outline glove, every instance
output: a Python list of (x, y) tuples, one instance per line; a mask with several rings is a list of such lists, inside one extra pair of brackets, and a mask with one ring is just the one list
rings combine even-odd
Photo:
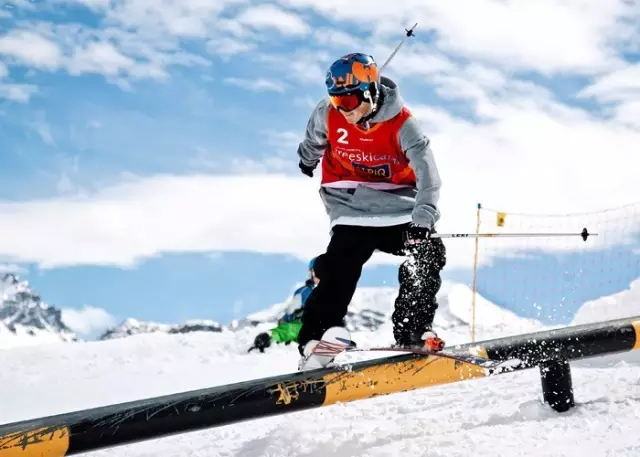
[(415, 223), (411, 223), (407, 229), (404, 234), (404, 243), (406, 247), (411, 247), (423, 243), (428, 242), (431, 234), (436, 233), (434, 229), (417, 225)]
[(256, 336), (254, 340), (254, 345), (249, 348), (247, 352), (251, 352), (254, 349), (258, 349), (262, 354), (265, 348), (269, 347), (271, 344), (271, 337), (268, 333), (264, 332)]
[(318, 162), (311, 166), (305, 165), (301, 160), (299, 163), (299, 168), (301, 169), (302, 173), (310, 177), (313, 177), (313, 171), (317, 166)]

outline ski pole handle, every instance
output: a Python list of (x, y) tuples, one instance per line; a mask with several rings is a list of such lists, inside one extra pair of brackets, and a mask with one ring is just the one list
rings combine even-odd
[(417, 27), (417, 23), (415, 23), (411, 29), (405, 29), (406, 34), (405, 35), (405, 36), (396, 47), (394, 50), (387, 59), (385, 63), (380, 67), (380, 73), (381, 73), (383, 69), (387, 66), (399, 50), (404, 43), (408, 37), (415, 36), (412, 31)]

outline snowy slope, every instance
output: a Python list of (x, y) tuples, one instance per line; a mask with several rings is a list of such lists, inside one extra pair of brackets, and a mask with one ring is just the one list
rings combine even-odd
[(589, 301), (584, 303), (576, 313), (572, 321), (572, 325), (586, 324), (600, 321), (640, 316), (640, 278), (631, 282), (629, 288), (612, 295)]
[(22, 281), (12, 274), (5, 274), (0, 277), (0, 348), (5, 348), (33, 344), (74, 341), (78, 339), (73, 331), (65, 325), (62, 319), (60, 310), (43, 302), (40, 297), (29, 285), (27, 281)]
[[(257, 457), (392, 456), (460, 457), (565, 456), (640, 456), (637, 431), (640, 426), (640, 363), (610, 357), (598, 368), (572, 367), (577, 409), (559, 415), (541, 404), (539, 373), (533, 370), (424, 389), (220, 427), (86, 454), (91, 457), (196, 456)], [(165, 332), (146, 333), (103, 341), (16, 348), (2, 352), (3, 368), (0, 373), (3, 396), (0, 423), (7, 422), (286, 373), (295, 371), (298, 357), (295, 345), (271, 347), (265, 354), (245, 352), (260, 326), (231, 331), (172, 334)], [(449, 342), (469, 341), (469, 289), (461, 284), (444, 284), (437, 325)], [(478, 297), (477, 301), (479, 336), (486, 338), (534, 330), (540, 324), (522, 319)], [(362, 288), (354, 299), (354, 312), (366, 309), (389, 315), (395, 290)], [(384, 323), (375, 331), (356, 331), (353, 336), (359, 341), (382, 343), (391, 339), (390, 326)], [(37, 364), (23, 362), (37, 359)]]
[[(90, 453), (86, 456), (138, 457), (156, 455), (167, 457), (207, 456), (250, 457), (399, 456), (457, 457), (568, 456), (637, 456), (640, 452), (637, 430), (640, 426), (640, 366), (633, 364), (621, 364), (612, 368), (574, 368), (573, 372), (578, 408), (560, 416), (541, 405), (539, 374), (534, 370), (424, 389), (247, 422)], [(80, 409), (295, 371), (298, 356), (293, 346), (278, 346), (264, 354), (244, 352), (243, 347), (250, 342), (254, 328), (239, 331), (205, 332), (182, 334), (153, 333), (97, 342), (17, 348), (3, 352), (3, 369), (0, 374), (3, 396), (0, 423)], [(387, 330), (380, 328), (377, 339), (387, 339)], [(38, 360), (37, 364), (25, 364), (24, 360)]]

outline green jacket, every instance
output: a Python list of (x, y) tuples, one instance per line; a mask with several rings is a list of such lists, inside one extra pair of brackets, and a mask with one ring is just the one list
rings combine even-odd
[(270, 346), (272, 342), (288, 344), (297, 341), (299, 332), (302, 326), (302, 316), (306, 300), (316, 285), (310, 280), (306, 280), (305, 285), (296, 290), (284, 314), (278, 321), (278, 325), (268, 331), (260, 334), (255, 338), (253, 346), (248, 350), (258, 349), (261, 353), (266, 348)]
[(300, 287), (294, 292), (293, 299), (289, 306), (288, 310), (283, 317), (279, 319), (277, 327), (270, 330), (272, 341), (278, 343), (284, 343), (297, 341), (298, 334), (302, 325), (301, 320), (306, 300), (316, 285), (312, 282), (307, 280), (304, 286)]
[(300, 319), (292, 321), (280, 323), (278, 326), (270, 330), (272, 341), (277, 343), (281, 343), (292, 342), (297, 341), (297, 338), (302, 325), (302, 323)]

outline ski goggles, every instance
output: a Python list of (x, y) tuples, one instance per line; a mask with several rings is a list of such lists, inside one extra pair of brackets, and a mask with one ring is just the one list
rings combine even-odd
[(357, 108), (361, 105), (364, 100), (364, 94), (360, 91), (348, 94), (334, 95), (330, 95), (329, 97), (332, 104), (335, 108), (342, 111), (349, 112)]

